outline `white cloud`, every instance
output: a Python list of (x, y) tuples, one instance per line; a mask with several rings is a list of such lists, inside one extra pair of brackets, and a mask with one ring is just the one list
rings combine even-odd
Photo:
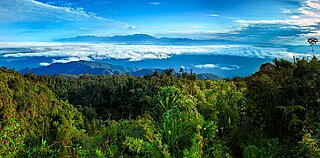
[(103, 44), (93, 44), (71, 43), (5, 43), (0, 43), (0, 56), (7, 57), (64, 57), (69, 59), (63, 59), (70, 61), (70, 60), (105, 59), (111, 58), (118, 59), (126, 59), (132, 61), (137, 61), (149, 59), (165, 59), (170, 57), (173, 55), (181, 55), (185, 54), (190, 55), (217, 55), (240, 56), (246, 57), (269, 58), (279, 57), (282, 58), (288, 58), (289, 51), (288, 53), (285, 48), (266, 48), (243, 45), (216, 45), (194, 46), (167, 46), (145, 45), (125, 45)]
[(217, 17), (221, 15), (215, 14), (209, 14), (206, 16)]
[(222, 67), (219, 69), (227, 71), (231, 70), (235, 70), (237, 68), (229, 67)]
[(196, 65), (195, 68), (216, 68), (220, 66), (213, 64), (205, 64), (203, 65)]
[(317, 31), (313, 31), (312, 33), (305, 34), (306, 37), (320, 37), (320, 30), (315, 30)]
[(95, 16), (93, 13), (89, 13), (80, 8), (59, 7), (47, 4), (33, 0), (0, 0), (0, 22), (24, 22), (47, 21), (70, 21), (93, 20), (104, 20), (103, 18)]
[(285, 14), (292, 14), (292, 11), (288, 9), (282, 9), (281, 12)]
[(39, 64), (39, 65), (44, 66), (49, 66), (51, 64), (46, 62), (42, 62), (40, 63)]
[(87, 57), (67, 57), (69, 58), (59, 59), (53, 59), (52, 63), (66, 63), (78, 61), (84, 60), (87, 61), (91, 61), (91, 58)]
[(161, 3), (159, 2), (151, 2), (148, 4), (156, 6), (161, 5)]
[(40, 64), (38, 65), (44, 66), (48, 66), (54, 63), (66, 63), (78, 61), (84, 60), (87, 61), (91, 61), (92, 59), (88, 57), (67, 57), (69, 58), (57, 59), (53, 59), (51, 63), (45, 62), (38, 63)]
[[(278, 24), (295, 25), (303, 27), (308, 26), (317, 25), (320, 21), (320, 1), (318, 0), (308, 0), (301, 2), (301, 6), (302, 7), (298, 8), (297, 13), (299, 13), (299, 16), (292, 16), (288, 18), (284, 19), (268, 20), (250, 20), (236, 19), (235, 22), (236, 22), (243, 25), (265, 24)], [(281, 12), (290, 14), (293, 11), (284, 9)]]
[(315, 9), (320, 10), (320, 5), (318, 0), (308, 0), (305, 2), (307, 6), (308, 6)]
[(216, 14), (212, 13), (214, 14), (208, 14), (205, 16), (215, 17), (219, 17), (229, 19), (235, 20), (238, 19), (233, 17), (220, 15), (218, 14)]
[[(312, 58), (313, 56), (311, 53), (309, 54), (293, 53), (289, 53), (287, 54), (290, 59), (295, 58)], [(320, 55), (320, 54), (316, 54), (315, 57), (316, 55), (319, 59)]]
[(297, 16), (294, 15), (289, 18), (295, 19), (299, 19), (301, 17)]
[(228, 65), (212, 64), (205, 64), (203, 65), (196, 65), (195, 68), (204, 69), (213, 69), (217, 68), (218, 69), (227, 71), (232, 70), (238, 69), (241, 67), (237, 65)]

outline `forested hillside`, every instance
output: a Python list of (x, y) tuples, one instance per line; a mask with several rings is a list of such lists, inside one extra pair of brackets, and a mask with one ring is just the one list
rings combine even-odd
[(205, 80), (198, 80), (196, 75), (186, 73), (176, 76), (170, 70), (142, 77), (137, 77), (121, 75), (103, 76), (82, 75), (78, 77), (58, 76), (38, 76), (31, 74), (22, 75), (13, 70), (9, 70), (5, 68), (0, 68), (0, 157), (192, 157), (196, 158), (205, 157), (320, 157), (320, 61), (314, 57), (312, 60), (298, 59), (293, 62), (275, 59), (273, 64), (267, 63), (261, 66), (259, 72), (245, 78), (237, 78), (219, 81)]

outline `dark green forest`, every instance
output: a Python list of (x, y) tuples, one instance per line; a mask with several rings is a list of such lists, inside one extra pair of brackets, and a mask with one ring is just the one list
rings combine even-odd
[(277, 158), (286, 157), (320, 157), (320, 61), (315, 57), (311, 60), (297, 59), (292, 62), (281, 59), (274, 59), (273, 63), (268, 63), (261, 65), (260, 70), (248, 77), (228, 79), (218, 81), (206, 80), (198, 80), (196, 74), (182, 73), (177, 75), (171, 70), (167, 70), (162, 74), (158, 73), (142, 77), (136, 77), (125, 75), (104, 76), (82, 75), (77, 77), (60, 75), (50, 76), (37, 76), (31, 73), (23, 75), (13, 70), (2, 67), (0, 71), (0, 157), (167, 157), (190, 157), (194, 158), (211, 157)]

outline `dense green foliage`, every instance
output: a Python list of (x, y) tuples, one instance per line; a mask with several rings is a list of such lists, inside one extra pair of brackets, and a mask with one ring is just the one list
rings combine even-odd
[(184, 73), (176, 77), (172, 74), (172, 70), (167, 70), (162, 74), (156, 73), (150, 76), (136, 77), (120, 75), (112, 76), (97, 76), (83, 75), (79, 77), (55, 76), (36, 76), (32, 74), (21, 75), (13, 70), (0, 68), (0, 157), (195, 157), (320, 157), (320, 88), (320, 61), (315, 58), (310, 61), (299, 59), (294, 63), (284, 60), (274, 60), (274, 64), (265, 64), (261, 66), (260, 71), (248, 77), (217, 81), (207, 80), (197, 80), (195, 74)]
[(261, 65), (260, 71), (244, 80), (247, 85), (246, 97), (246, 108), (242, 121), (246, 124), (246, 128), (240, 130), (244, 132), (240, 140), (246, 144), (246, 152), (254, 149), (260, 152), (260, 154), (276, 157), (284, 156), (285, 157), (319, 157), (320, 119), (320, 62), (315, 57), (310, 61), (303, 59), (299, 59), (294, 63), (284, 60), (274, 60), (274, 65), (268, 64)]
[(74, 152), (73, 145), (80, 143), (83, 134), (85, 133), (83, 116), (75, 107), (64, 101), (56, 99), (54, 93), (47, 87), (40, 83), (33, 82), (17, 73), (13, 71), (2, 68), (0, 72), (0, 115), (1, 119), (0, 124), (0, 155), (6, 157), (11, 157), (15, 156), (26, 157), (57, 155), (58, 153), (62, 155), (72, 153)]

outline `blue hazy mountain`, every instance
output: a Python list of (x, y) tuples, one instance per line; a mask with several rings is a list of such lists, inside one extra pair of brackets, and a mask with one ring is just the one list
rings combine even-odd
[(199, 74), (197, 75), (198, 79), (205, 80), (221, 80), (222, 78), (213, 74), (209, 73), (201, 73), (203, 74)]
[(155, 73), (156, 72), (162, 73), (163, 70), (161, 69), (143, 69), (133, 72), (129, 73), (134, 76), (138, 76), (151, 75)]
[[(89, 61), (74, 61), (76, 62), (62, 63), (55, 63), (48, 66), (45, 66), (37, 68), (26, 68), (19, 71), (19, 72), (24, 74), (29, 73), (33, 73), (39, 75), (54, 75), (58, 74), (75, 75), (87, 74), (96, 75), (109, 75), (126, 74), (136, 76), (140, 76), (151, 75), (155, 73), (156, 72), (162, 73), (164, 69), (142, 69), (130, 67), (111, 65), (113, 64), (104, 63)], [(211, 80), (219, 80), (222, 78), (215, 75), (207, 73), (203, 74), (198, 74), (198, 78), (200, 79)]]
[(164, 44), (162, 45), (169, 44), (202, 44), (229, 44), (233, 42), (231, 41), (214, 39), (206, 40), (199, 40), (187, 38), (170, 38), (166, 37), (158, 38), (151, 36), (147, 34), (135, 34), (133, 35), (121, 35), (100, 37), (96, 36), (77, 36), (75, 37), (58, 39), (57, 41), (60, 42), (75, 42), (96, 43), (116, 43), (137, 44)]
[(131, 73), (139, 70), (138, 68), (134, 68), (121, 66), (112, 65), (112, 64), (103, 63), (88, 61), (75, 61), (77, 62), (61, 63), (55, 63), (48, 66), (45, 66), (37, 68), (26, 68), (19, 71), (21, 73), (26, 73), (30, 72), (39, 75), (47, 75), (66, 74), (79, 75), (83, 74), (102, 75), (113, 75), (127, 73)]

